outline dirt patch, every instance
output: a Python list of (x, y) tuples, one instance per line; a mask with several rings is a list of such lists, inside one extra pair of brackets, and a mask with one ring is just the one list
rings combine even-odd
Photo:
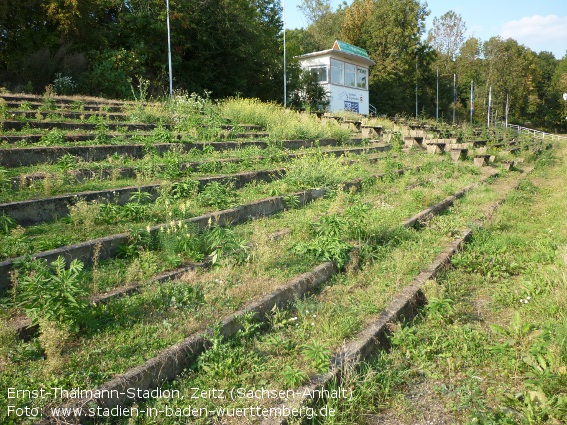
[(445, 403), (436, 392), (433, 383), (427, 381), (414, 386), (402, 399), (398, 399), (399, 406), (393, 407), (374, 415), (365, 415), (361, 419), (361, 423), (368, 425), (449, 425), (462, 423), (457, 418), (449, 413), (445, 409)]

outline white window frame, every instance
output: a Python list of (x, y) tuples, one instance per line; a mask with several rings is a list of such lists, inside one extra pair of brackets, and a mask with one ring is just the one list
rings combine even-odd
[[(318, 83), (327, 83), (328, 81), (328, 69), (327, 65), (323, 64), (319, 65), (315, 65), (309, 66), (309, 72), (316, 75), (318, 77), (322, 75), (324, 75), (326, 79), (322, 80), (317, 80)], [(321, 74), (315, 70), (321, 70), (321, 68), (324, 72), (324, 74), (322, 72)]]
[(346, 62), (345, 61), (344, 70), (344, 86), (356, 88), (357, 86), (357, 66), (353, 64)]
[[(340, 85), (344, 85), (344, 62), (336, 59), (331, 58), (331, 84)], [(340, 72), (340, 80), (339, 78), (337, 82), (337, 72)]]

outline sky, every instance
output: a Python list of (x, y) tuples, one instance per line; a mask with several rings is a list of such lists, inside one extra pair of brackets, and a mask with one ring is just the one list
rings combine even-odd
[[(567, 0), (430, 0), (426, 2), (431, 13), (426, 20), (426, 31), (432, 28), (433, 19), (441, 16), (451, 9), (461, 16), (467, 27), (467, 37), (473, 36), (485, 41), (494, 36), (500, 36), (504, 38), (512, 38), (536, 52), (545, 51), (552, 52), (557, 59), (563, 58), (567, 53)], [(307, 21), (297, 6), (303, 2), (300, 0), (282, 0), (285, 4), (285, 28), (300, 28), (307, 26)], [(330, 0), (334, 11), (344, 0)], [(347, 4), (351, 4), (353, 0), (346, 0)]]

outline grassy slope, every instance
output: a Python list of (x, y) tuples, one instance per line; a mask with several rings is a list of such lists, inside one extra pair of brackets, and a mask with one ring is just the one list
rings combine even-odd
[(341, 413), (324, 423), (357, 424), (451, 424), (456, 423), (479, 424), (561, 424), (567, 422), (567, 192), (565, 184), (567, 172), (567, 148), (557, 150), (555, 162), (540, 159), (538, 167), (498, 211), (485, 229), (477, 231), (472, 241), (453, 261), (455, 267), (438, 277), (427, 289), (429, 304), (414, 322), (398, 329), (392, 337), (393, 348), (370, 365), (365, 365), (363, 372), (348, 377), (342, 387), (355, 387), (353, 399), (336, 407)]

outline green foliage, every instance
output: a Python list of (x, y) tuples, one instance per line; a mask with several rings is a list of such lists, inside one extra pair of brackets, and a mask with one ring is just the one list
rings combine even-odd
[(293, 187), (300, 189), (306, 189), (322, 187), (331, 187), (341, 182), (340, 165), (338, 159), (321, 153), (307, 154), (295, 159), (290, 163), (285, 176), (283, 180)]
[(198, 358), (196, 367), (201, 373), (205, 373), (209, 379), (219, 382), (219, 380), (233, 380), (242, 375), (249, 373), (253, 369), (260, 369), (261, 360), (256, 352), (250, 349), (250, 344), (254, 335), (258, 332), (260, 324), (254, 320), (255, 314), (252, 312), (247, 312), (238, 318), (241, 328), (235, 337), (225, 341), (221, 333), (221, 324), (213, 326), (213, 334), (208, 336), (210, 347)]
[(170, 193), (173, 199), (178, 200), (176, 199), (181, 199), (186, 198), (192, 196), (197, 192), (198, 182), (191, 179), (186, 179), (188, 180), (180, 181), (176, 182), (171, 185)]
[(243, 263), (248, 260), (249, 256), (248, 252), (249, 250), (245, 240), (239, 237), (237, 233), (231, 227), (221, 227), (217, 225), (212, 227), (206, 231), (203, 235), (204, 246), (206, 255), (209, 256), (210, 260), (213, 265), (218, 263), (223, 259), (230, 256), (232, 258), (239, 264)]
[(202, 237), (199, 236), (198, 232), (195, 228), (181, 222), (171, 222), (166, 226), (161, 228), (158, 237), (158, 242), (159, 246), (167, 255), (172, 256), (179, 254), (192, 259), (194, 261), (202, 261), (205, 257), (205, 249)]
[(152, 198), (151, 194), (148, 192), (142, 192), (140, 188), (137, 191), (132, 194), (129, 200), (134, 203), (138, 204), (142, 204), (150, 202)]
[(300, 76), (299, 89), (293, 93), (289, 103), (293, 107), (300, 109), (304, 109), (311, 112), (320, 111), (322, 112), (326, 110), (330, 103), (329, 94), (326, 92), (324, 87), (318, 83), (317, 76), (305, 70)]
[(306, 360), (310, 362), (311, 366), (319, 372), (326, 372), (328, 369), (331, 356), (331, 352), (326, 346), (316, 341), (312, 341), (314, 342), (303, 344), (301, 347), (301, 352), (303, 356)]
[(426, 306), (426, 310), (429, 316), (437, 320), (445, 321), (449, 323), (451, 322), (455, 315), (455, 309), (453, 300), (449, 298), (430, 298)]
[(181, 169), (182, 161), (180, 156), (178, 152), (172, 151), (166, 151), (162, 157), (164, 163), (164, 167), (161, 172), (164, 177), (168, 179), (177, 179), (185, 174)]
[(5, 192), (11, 189), (12, 185), (11, 179), (9, 177), (9, 172), (6, 168), (2, 167), (0, 167), (0, 193)]
[(560, 421), (567, 413), (567, 359), (567, 321), (563, 320), (557, 327), (547, 328), (539, 330), (534, 326), (523, 321), (520, 315), (517, 311), (508, 327), (493, 324), (489, 327), (496, 334), (507, 339), (505, 344), (495, 344), (493, 349), (499, 349), (511, 356), (519, 356), (521, 360), (520, 366), (524, 371), (524, 378), (525, 390), (518, 393), (506, 393), (503, 401), (506, 405), (515, 410), (521, 412), (527, 423), (542, 423)]
[(47, 146), (54, 145), (62, 145), (65, 141), (65, 135), (63, 131), (57, 128), (50, 129), (46, 134), (42, 135), (40, 143)]
[(16, 227), (16, 223), (14, 219), (8, 215), (7, 216), (3, 211), (1, 216), (0, 214), (0, 234), (5, 235), (9, 235), (11, 230), (12, 229)]
[(136, 258), (139, 254), (142, 251), (150, 249), (152, 245), (152, 238), (150, 232), (146, 229), (132, 227), (129, 232), (128, 242), (119, 246), (117, 250), (117, 258)]
[(300, 369), (294, 368), (292, 365), (286, 364), (282, 372), (282, 376), (285, 385), (289, 388), (296, 388), (308, 379), (308, 375)]
[(152, 132), (151, 137), (153, 142), (157, 144), (166, 144), (175, 142), (174, 136), (172, 132), (166, 128), (162, 126), (157, 126)]
[(97, 51), (93, 50), (90, 54), (91, 58), (91, 69), (83, 78), (84, 82), (89, 88), (90, 93), (98, 95), (103, 94), (112, 98), (126, 98), (130, 97), (131, 91), (130, 83), (134, 73), (144, 59), (135, 52), (122, 48), (118, 48), (113, 50), (109, 49)]
[(53, 82), (53, 87), (55, 91), (58, 95), (68, 95), (73, 94), (77, 86), (72, 77), (70, 76), (64, 76), (60, 73), (55, 73), (55, 79)]
[[(309, 229), (310, 238), (308, 241), (296, 243), (291, 250), (296, 254), (310, 257), (315, 260), (332, 261), (341, 269), (349, 260), (351, 251), (353, 248), (352, 240), (360, 242), (364, 244), (370, 242), (370, 238), (367, 222), (370, 205), (358, 202), (354, 202), (346, 208), (343, 214), (330, 214), (322, 217), (317, 221), (310, 224)], [(365, 256), (369, 254), (365, 248)]]
[(343, 237), (349, 234), (347, 230), (348, 221), (337, 215), (324, 216), (319, 222), (314, 223), (311, 227), (310, 232), (313, 237), (305, 242), (300, 242), (294, 245), (292, 250), (295, 254), (310, 257), (315, 260), (330, 261), (334, 262), (340, 269), (348, 262), (352, 245), (344, 241)]
[(258, 99), (251, 99), (231, 98), (222, 102), (219, 106), (221, 115), (234, 122), (260, 125), (276, 140), (299, 139), (309, 139), (316, 140), (322, 138), (334, 138), (343, 143), (351, 139), (350, 131), (341, 127), (339, 123), (329, 123), (325, 125), (315, 115), (296, 112), (284, 108), (274, 103), (263, 103)]
[(300, 200), (298, 196), (296, 195), (288, 195), (283, 198), (283, 200), (285, 205), (287, 209), (296, 209), (298, 208), (300, 204)]
[(170, 101), (169, 106), (173, 114), (176, 130), (191, 133), (193, 138), (201, 140), (209, 140), (217, 136), (221, 128), (223, 121), (219, 114), (218, 108), (216, 108), (209, 96), (211, 92), (205, 92), (204, 96), (194, 93), (189, 94), (183, 93), (177, 93)]
[(95, 137), (94, 142), (100, 144), (104, 144), (108, 142), (110, 138), (108, 134), (108, 126), (105, 120), (96, 123), (95, 133)]
[(165, 305), (169, 308), (179, 310), (192, 308), (204, 302), (204, 295), (201, 288), (177, 282), (170, 282), (159, 285), (157, 291), (158, 295), (156, 298), (156, 308)]
[(473, 242), (475, 249), (467, 249), (459, 253), (452, 258), (453, 265), (467, 272), (478, 273), (486, 277), (496, 280), (519, 274), (523, 270), (524, 266), (517, 261), (514, 254), (510, 252), (505, 238), (495, 238), (487, 232), (481, 230), (473, 236)]
[(44, 261), (27, 259), (18, 265), (17, 297), (18, 305), (25, 310), (27, 316), (31, 318), (34, 323), (44, 320), (58, 324), (73, 327), (78, 325), (87, 305), (87, 293), (84, 282), (80, 276), (84, 266), (81, 261), (73, 260), (67, 269), (65, 259), (60, 256), (48, 266)]
[(214, 207), (220, 209), (225, 209), (234, 205), (238, 199), (238, 195), (234, 190), (232, 184), (226, 184), (224, 185), (216, 181), (214, 181), (207, 184), (198, 194), (196, 198), (199, 203), (204, 206)]
[(67, 153), (66, 153), (57, 161), (57, 165), (61, 171), (67, 171), (71, 170), (75, 168), (77, 163), (77, 157), (71, 154)]

